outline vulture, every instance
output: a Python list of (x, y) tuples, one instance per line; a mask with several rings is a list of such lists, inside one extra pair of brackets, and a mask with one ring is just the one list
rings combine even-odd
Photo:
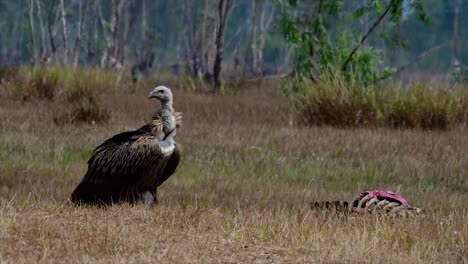
[(85, 205), (109, 205), (122, 202), (139, 203), (150, 205), (157, 203), (157, 188), (162, 184), (175, 172), (181, 157), (181, 147), (175, 140), (176, 130), (182, 122), (182, 113), (173, 111), (173, 97), (170, 89), (164, 86), (158, 86), (151, 91), (148, 99), (157, 98), (161, 103), (161, 108), (153, 116), (150, 122), (138, 129), (118, 134), (108, 139), (94, 150), (88, 162), (88, 170), (79, 184), (72, 193), (71, 200), (74, 204)]

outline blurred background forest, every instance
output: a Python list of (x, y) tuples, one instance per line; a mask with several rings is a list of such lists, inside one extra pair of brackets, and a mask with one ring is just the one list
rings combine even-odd
[[(314, 14), (324, 5), (330, 5), (326, 15), (327, 35), (337, 39), (345, 35), (350, 43), (358, 42), (379, 17), (379, 12), (364, 12), (363, 6), (372, 6), (378, 11), (388, 3), (400, 2), (402, 9), (397, 23), (392, 23), (392, 17), (385, 17), (363, 44), (365, 48), (378, 51), (381, 68), (391, 66), (396, 77), (408, 77), (426, 80), (451, 78), (454, 72), (468, 64), (468, 32), (463, 27), (468, 21), (468, 1), (456, 0), (429, 0), (421, 1), (428, 23), (421, 20), (411, 4), (416, 1), (305, 1), (296, 8), (291, 8), (298, 1), (250, 0), (71, 0), (0, 0), (0, 63), (8, 65), (33, 64), (67, 64), (75, 66), (97, 66), (105, 68), (138, 68), (143, 71), (149, 68), (156, 72), (184, 73), (201, 78), (210, 78), (218, 67), (224, 79), (241, 78), (291, 74), (297, 56), (296, 45), (287, 40), (281, 26), (287, 11), (298, 18), (302, 13)], [(346, 14), (353, 14), (356, 19), (350, 24)], [(336, 3), (340, 12), (331, 9)], [(289, 2), (292, 6), (286, 6), (284, 2)], [(219, 54), (219, 65), (215, 66)]]

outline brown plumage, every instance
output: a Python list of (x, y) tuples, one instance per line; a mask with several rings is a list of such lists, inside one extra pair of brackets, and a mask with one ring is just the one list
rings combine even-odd
[[(172, 94), (168, 88), (159, 86), (150, 94), (150, 98), (158, 98), (162, 104), (162, 109), (157, 112), (149, 123), (136, 130), (121, 133), (112, 137), (96, 148), (88, 162), (88, 170), (80, 183), (73, 192), (71, 196), (71, 201), (77, 204), (109, 204), (123, 202), (135, 203), (140, 201), (149, 204), (156, 202), (157, 188), (163, 183), (176, 171), (181, 155), (181, 146), (172, 140), (176, 129), (180, 126), (182, 119), (182, 113), (173, 112), (172, 105)], [(158, 89), (170, 94), (168, 101), (152, 95)]]

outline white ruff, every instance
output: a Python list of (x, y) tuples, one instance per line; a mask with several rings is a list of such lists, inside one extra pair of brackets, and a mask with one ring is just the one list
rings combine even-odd
[(168, 136), (165, 140), (159, 140), (160, 145), (162, 153), (166, 155), (168, 154), (172, 154), (175, 148), (175, 144), (174, 140), (172, 136)]

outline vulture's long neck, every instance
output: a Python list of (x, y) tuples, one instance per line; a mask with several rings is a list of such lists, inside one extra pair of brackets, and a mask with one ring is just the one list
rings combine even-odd
[(165, 102), (161, 102), (161, 116), (162, 130), (159, 136), (159, 141), (161, 148), (162, 152), (166, 154), (172, 153), (174, 149), (174, 137), (176, 130), (176, 121), (173, 114), (174, 111), (172, 105), (172, 100)]
[(171, 131), (175, 129), (176, 125), (176, 123), (173, 114), (172, 100), (169, 100), (169, 101), (161, 103), (161, 120), (163, 125), (163, 129), (165, 133), (171, 132)]

